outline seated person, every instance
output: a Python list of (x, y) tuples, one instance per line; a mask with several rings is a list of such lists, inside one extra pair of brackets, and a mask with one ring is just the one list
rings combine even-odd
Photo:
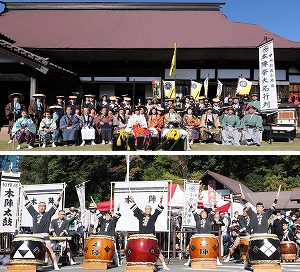
[(57, 129), (57, 125), (56, 121), (52, 118), (51, 119), (51, 115), (50, 111), (46, 111), (45, 115), (46, 117), (42, 119), (40, 124), (39, 131), (42, 143), (43, 143), (42, 148), (45, 148), (48, 143), (50, 143), (52, 137), (53, 142), (52, 143), (52, 147), (56, 148), (56, 144), (59, 140), (59, 130)]
[(128, 122), (126, 127), (126, 131), (133, 133), (136, 138), (140, 134), (144, 134), (145, 130), (146, 128), (147, 130), (147, 126), (146, 117), (145, 119), (144, 115), (140, 114), (140, 107), (136, 107), (135, 109), (135, 113), (129, 117)]
[(212, 106), (208, 105), (205, 115), (203, 113), (200, 124), (201, 142), (203, 144), (205, 144), (209, 138), (212, 138), (215, 144), (221, 144), (222, 136), (222, 134), (220, 129), (221, 125), (219, 121), (218, 115), (212, 113)]
[(177, 113), (176, 112), (174, 104), (169, 107), (169, 112), (165, 115), (164, 122), (164, 127), (161, 132), (161, 136), (164, 137), (166, 137), (167, 133), (171, 130), (169, 129), (177, 129), (181, 137), (186, 136), (185, 139), (186, 142), (185, 143), (187, 147), (187, 150), (190, 150), (188, 138), (188, 134), (185, 130), (180, 127), (181, 121), (181, 116)]
[(72, 107), (67, 106), (66, 113), (61, 119), (60, 122), (60, 129), (61, 129), (63, 133), (63, 137), (64, 145), (68, 147), (68, 143), (72, 143), (74, 147), (75, 146), (75, 142), (77, 138), (78, 134), (78, 132), (80, 129), (80, 122), (78, 118), (73, 114), (72, 113)]
[(102, 108), (101, 113), (97, 118), (95, 122), (96, 128), (98, 131), (99, 135), (101, 135), (102, 141), (102, 145), (105, 145), (108, 140), (109, 145), (110, 144), (112, 144), (112, 129), (113, 121), (112, 117), (108, 115), (108, 111), (107, 108)]
[(23, 110), (22, 109), (21, 114), (22, 117), (17, 120), (13, 126), (12, 131), (12, 137), (16, 136), (18, 143), (17, 150), (21, 149), (21, 145), (25, 141), (28, 145), (28, 149), (32, 149), (34, 145), (35, 139), (36, 130), (35, 125), (31, 118), (28, 115), (28, 114), (27, 110)]
[(158, 113), (158, 108), (154, 106), (151, 109), (150, 116), (149, 114), (148, 121), (148, 128), (151, 132), (152, 135), (159, 135), (164, 123), (164, 118), (159, 114)]
[(240, 242), (239, 231), (237, 229), (233, 229), (231, 232), (230, 239), (230, 245), (229, 252), (227, 258), (223, 261), (225, 262), (229, 262), (230, 258), (234, 255), (235, 255), (234, 258), (236, 259), (240, 259), (240, 255), (239, 246)]
[(262, 123), (262, 119), (260, 115), (255, 114), (255, 107), (253, 106), (249, 106), (248, 109), (248, 113), (250, 114), (247, 114), (242, 118), (240, 128), (243, 129), (242, 134), (242, 140), (241, 144), (244, 145), (249, 145), (260, 146), (262, 141), (262, 132), (264, 129)]
[(117, 134), (117, 131), (122, 130), (124, 130), (126, 126), (127, 122), (129, 118), (130, 117), (126, 115), (125, 112), (124, 108), (120, 108), (118, 113), (114, 116), (113, 120), (114, 134)]
[(81, 134), (82, 138), (82, 142), (81, 146), (84, 146), (85, 144), (85, 140), (91, 140), (91, 145), (96, 145), (94, 141), (95, 139), (95, 132), (96, 132), (94, 128), (94, 120), (92, 116), (90, 116), (90, 109), (88, 108), (84, 108), (84, 112), (82, 116), (80, 118)]
[(281, 241), (295, 241), (295, 237), (294, 233), (290, 230), (288, 228), (288, 222), (284, 222), (282, 226), (283, 230), (282, 233), (279, 234), (278, 237)]
[(223, 126), (222, 135), (222, 144), (225, 145), (229, 145), (240, 146), (240, 139), (241, 135), (238, 129), (240, 126), (240, 121), (239, 117), (234, 114), (234, 109), (231, 107), (228, 108), (228, 114), (222, 118), (222, 128)]
[(193, 144), (194, 140), (199, 140), (199, 128), (200, 124), (197, 117), (193, 114), (193, 108), (189, 107), (186, 114), (184, 114), (183, 119), (183, 129), (185, 129), (187, 131), (190, 145)]
[[(51, 221), (50, 228), (50, 234), (54, 237), (67, 237), (68, 235), (68, 231), (69, 223), (65, 216), (66, 215), (64, 210), (60, 210), (58, 214), (58, 218)], [(54, 242), (52, 241), (51, 245), (53, 249), (55, 249), (61, 247), (63, 253), (66, 249), (67, 251), (67, 257), (68, 255), (70, 261), (70, 265), (75, 265), (76, 263), (72, 257), (72, 253), (70, 249), (70, 247), (67, 241), (63, 241), (55, 242), (55, 239)], [(46, 264), (47, 262), (47, 256), (45, 262)]]

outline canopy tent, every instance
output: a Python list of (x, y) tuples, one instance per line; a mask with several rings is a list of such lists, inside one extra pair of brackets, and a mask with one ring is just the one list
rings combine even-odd
[[(176, 207), (183, 207), (184, 205), (184, 191), (182, 187), (178, 184), (171, 184), (173, 185), (168, 185), (168, 200), (169, 206)], [(99, 211), (109, 211), (110, 209), (111, 202), (110, 200), (108, 201), (101, 202), (97, 204), (97, 207)], [(112, 210), (114, 210), (114, 201), (112, 198)]]

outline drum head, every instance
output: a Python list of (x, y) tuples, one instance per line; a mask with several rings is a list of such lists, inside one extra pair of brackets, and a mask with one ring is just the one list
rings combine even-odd
[(148, 239), (157, 240), (156, 236), (155, 236), (152, 234), (132, 234), (134, 235), (130, 235), (128, 239), (128, 240), (137, 239)]
[(113, 240), (113, 237), (105, 235), (91, 235), (87, 238), (90, 239), (108, 239)]

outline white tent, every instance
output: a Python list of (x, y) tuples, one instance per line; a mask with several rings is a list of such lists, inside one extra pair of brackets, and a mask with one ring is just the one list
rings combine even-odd
[[(173, 185), (169, 185), (168, 191), (169, 190), (168, 194), (169, 202), (169, 206), (174, 207), (184, 207), (184, 191), (182, 187), (178, 184), (171, 184)], [(171, 200), (170, 197), (170, 189), (171, 191)]]

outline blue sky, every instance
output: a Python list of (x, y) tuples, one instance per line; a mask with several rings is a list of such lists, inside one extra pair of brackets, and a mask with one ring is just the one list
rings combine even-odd
[[(225, 1), (211, 0), (204, 0), (203, 2), (226, 2), (226, 5), (223, 6), (221, 10), (230, 20), (237, 22), (242, 22), (258, 24), (269, 31), (293, 41), (300, 42), (300, 28), (299, 30), (300, 22), (299, 18), (300, 8), (300, 0), (229, 0)], [(98, 2), (95, 0), (80, 1), (68, 0), (50, 0), (44, 1), (34, 0), (30, 1), (18, 0), (9, 0), (3, 2)], [(203, 1), (195, 1), (191, 0), (187, 1), (178, 1), (174, 0), (170, 1), (157, 1), (153, 0), (147, 1), (136, 1), (132, 0), (128, 2), (201, 2)], [(107, 1), (103, 0), (99, 2), (126, 2), (128, 1)], [(4, 6), (0, 4), (0, 10), (1, 12)]]

